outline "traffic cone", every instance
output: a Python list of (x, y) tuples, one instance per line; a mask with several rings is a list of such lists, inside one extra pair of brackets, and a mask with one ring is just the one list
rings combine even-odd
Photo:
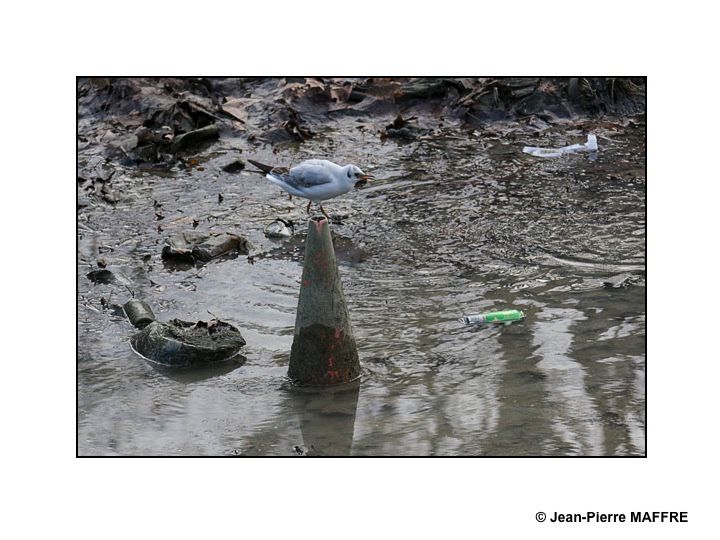
[(360, 367), (357, 350), (346, 306), (327, 219), (316, 217), (309, 220), (304, 263), (288, 376), (293, 385), (300, 387), (324, 387), (342, 385), (359, 381)]

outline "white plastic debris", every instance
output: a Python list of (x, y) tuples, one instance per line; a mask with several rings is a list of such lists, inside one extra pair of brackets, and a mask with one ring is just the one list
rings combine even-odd
[(598, 147), (596, 135), (591, 133), (588, 136), (587, 142), (583, 144), (575, 144), (559, 148), (544, 148), (527, 146), (523, 148), (523, 152), (537, 157), (550, 158), (559, 157), (563, 155), (584, 152), (598, 152)]
[(289, 238), (292, 236), (292, 232), (288, 227), (286, 222), (280, 219), (278, 219), (265, 227), (264, 231), (266, 236), (270, 238)]

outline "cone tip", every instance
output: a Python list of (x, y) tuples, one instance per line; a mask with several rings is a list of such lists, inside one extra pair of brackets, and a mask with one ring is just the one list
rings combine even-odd
[(309, 219), (309, 226), (315, 225), (316, 232), (321, 233), (324, 227), (329, 225), (328, 219), (323, 216), (315, 216)]

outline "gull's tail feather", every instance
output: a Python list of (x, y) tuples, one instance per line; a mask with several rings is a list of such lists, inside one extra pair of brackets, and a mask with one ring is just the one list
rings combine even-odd
[[(265, 174), (269, 174), (275, 167), (263, 164), (253, 160), (249, 159), (247, 159), (248, 162), (258, 168), (261, 172)], [(259, 172), (257, 171), (250, 171), (253, 172)]]

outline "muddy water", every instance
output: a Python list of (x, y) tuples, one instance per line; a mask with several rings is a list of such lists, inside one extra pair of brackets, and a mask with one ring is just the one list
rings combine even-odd
[[(122, 199), (114, 206), (97, 201), (78, 211), (78, 336), (78, 443), (80, 455), (263, 455), (328, 454), (383, 455), (641, 455), (645, 454), (645, 125), (606, 121), (559, 125), (535, 137), (529, 128), (510, 124), (479, 131), (445, 125), (424, 139), (409, 142), (381, 141), (376, 130), (388, 123), (340, 120), (302, 145), (287, 145), (274, 154), (268, 146), (223, 137), (198, 155), (198, 166), (163, 174), (118, 168), (112, 182)], [(325, 205), (343, 221), (333, 226), (340, 269), (363, 369), (363, 381), (358, 391), (332, 395), (298, 395), (284, 390), (301, 272), (306, 217), (302, 201), (292, 200), (258, 175), (222, 173), (221, 167), (238, 157), (285, 165), (318, 155), (357, 164), (379, 177), (376, 183)], [(115, 307), (129, 298), (129, 289), (151, 305), (159, 319), (208, 320), (210, 312), (239, 326), (248, 344), (240, 361), (199, 372), (162, 372), (135, 355), (127, 344), (133, 330)], [(246, 236), (254, 244), (253, 256), (226, 257), (201, 266), (169, 266), (159, 258), (164, 238), (173, 233), (194, 228), (199, 231), (228, 231)], [(599, 134), (600, 153), (545, 160), (521, 154), (523, 144), (543, 146), (581, 142), (589, 129)], [(503, 308), (523, 309), (526, 321), (508, 326), (463, 326), (461, 315)], [(267, 240), (262, 229), (278, 215), (297, 223), (293, 239)], [(85, 276), (101, 257), (119, 281), (95, 285)], [(604, 281), (628, 273), (626, 286), (611, 288)]]

